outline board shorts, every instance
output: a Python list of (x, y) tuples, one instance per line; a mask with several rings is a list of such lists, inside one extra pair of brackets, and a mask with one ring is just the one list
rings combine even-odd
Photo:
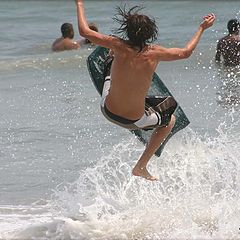
[(111, 122), (127, 129), (132, 130), (142, 129), (145, 130), (151, 130), (155, 128), (161, 127), (165, 127), (169, 124), (172, 115), (177, 107), (177, 103), (172, 96), (163, 97), (157, 96), (147, 96), (145, 99), (145, 111), (143, 115), (140, 119), (133, 120), (127, 119), (121, 116), (119, 116), (113, 113), (106, 107), (105, 100), (109, 92), (111, 81), (110, 75), (105, 77), (105, 81), (103, 86), (101, 106), (101, 110), (104, 116)]

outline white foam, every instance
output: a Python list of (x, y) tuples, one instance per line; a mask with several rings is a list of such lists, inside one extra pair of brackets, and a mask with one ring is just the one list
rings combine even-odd
[[(115, 145), (114, 149), (102, 156), (96, 165), (81, 172), (78, 180), (60, 190), (55, 191), (52, 205), (54, 209), (49, 209), (45, 214), (39, 215), (32, 213), (24, 220), (19, 215), (14, 217), (15, 221), (7, 222), (5, 228), (8, 234), (0, 236), (8, 238), (61, 239), (89, 239), (98, 240), (145, 239), (235, 239), (239, 237), (240, 217), (239, 184), (239, 161), (240, 157), (239, 148), (240, 138), (239, 134), (232, 135), (231, 127), (226, 129), (224, 124), (219, 127), (217, 137), (200, 137), (190, 129), (184, 133), (178, 135), (167, 145), (161, 158), (154, 157), (150, 164), (150, 172), (159, 175), (160, 182), (149, 182), (145, 180), (131, 175), (131, 170), (143, 148), (134, 138), (129, 142)], [(16, 230), (12, 233), (8, 229), (12, 224)]]

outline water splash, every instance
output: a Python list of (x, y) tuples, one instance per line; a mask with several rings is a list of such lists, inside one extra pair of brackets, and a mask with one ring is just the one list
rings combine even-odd
[[(233, 140), (224, 133), (220, 125), (218, 137), (214, 138), (207, 137), (204, 141), (190, 130), (180, 142), (177, 138), (166, 150), (156, 169), (159, 173), (160, 182), (151, 183), (142, 179), (131, 177), (131, 164), (124, 159), (131, 159), (132, 144), (120, 144), (107, 156), (102, 158), (98, 165), (81, 173), (79, 180), (62, 192), (58, 192), (58, 206), (62, 206), (65, 216), (73, 218), (82, 227), (87, 226), (92, 229), (93, 239), (163, 239), (194, 237), (214, 239), (228, 237), (224, 233), (238, 234), (238, 228), (239, 220), (235, 217), (233, 221), (229, 217), (233, 217), (235, 211), (240, 213), (238, 180), (239, 176), (239, 155), (236, 143), (239, 136)], [(228, 229), (230, 219), (234, 228)], [(94, 235), (97, 230), (98, 234)]]
[(219, 85), (217, 93), (218, 97), (218, 101), (217, 99), (218, 104), (222, 106), (227, 109), (231, 108), (238, 109), (239, 109), (240, 105), (240, 69), (239, 67), (235, 67), (231, 68), (230, 67), (226, 68), (223, 67), (218, 69), (218, 74), (217, 74)]
[(230, 127), (223, 124), (219, 125), (217, 137), (206, 136), (201, 137), (189, 129), (184, 134), (176, 136), (167, 146), (161, 158), (154, 158), (150, 165), (150, 170), (159, 174), (160, 182), (149, 182), (145, 180), (131, 175), (131, 169), (137, 157), (143, 149), (134, 138), (129, 142), (115, 145), (112, 151), (104, 154), (96, 165), (88, 168), (81, 172), (78, 180), (66, 186), (59, 186), (53, 196), (53, 207), (52, 211), (53, 217), (51, 221), (33, 226), (15, 234), (12, 238), (27, 237), (55, 239), (75, 239), (110, 240), (137, 239), (141, 240), (174, 239), (239, 239), (240, 213), (239, 163), (240, 155), (239, 150), (240, 137), (238, 133), (233, 134), (235, 129), (234, 124)]

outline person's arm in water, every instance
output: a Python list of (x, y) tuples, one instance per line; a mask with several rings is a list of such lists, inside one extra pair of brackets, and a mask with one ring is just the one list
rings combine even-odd
[(160, 47), (159, 45), (158, 52), (158, 60), (161, 61), (170, 61), (188, 58), (192, 53), (196, 47), (201, 37), (203, 32), (207, 29), (212, 26), (215, 20), (215, 16), (214, 14), (210, 14), (206, 16), (205, 16), (203, 21), (200, 25), (197, 31), (192, 38), (186, 45), (184, 48), (168, 48)]
[(113, 49), (117, 48), (120, 43), (120, 41), (118, 38), (111, 36), (105, 35), (95, 31), (91, 30), (89, 27), (85, 17), (84, 6), (84, 1), (82, 0), (76, 0), (77, 10), (77, 16), (79, 32), (81, 36), (85, 38), (90, 40), (93, 44), (108, 48)]
[(216, 53), (215, 58), (215, 60), (218, 64), (221, 60), (221, 53), (220, 40), (217, 45)]

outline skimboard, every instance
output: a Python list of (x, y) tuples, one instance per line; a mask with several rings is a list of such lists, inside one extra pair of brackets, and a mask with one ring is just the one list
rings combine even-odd
[[(87, 59), (87, 64), (88, 68), (92, 81), (98, 92), (101, 96), (105, 78), (104, 74), (106, 70), (106, 63), (108, 56), (109, 50), (105, 48), (101, 47), (97, 47), (89, 56)], [(155, 153), (156, 156), (160, 156), (165, 145), (170, 138), (176, 133), (180, 130), (184, 128), (190, 123), (187, 117), (180, 106), (178, 105), (174, 113), (176, 118), (176, 122), (174, 127), (169, 135), (163, 143)], [(149, 90), (148, 95), (152, 95), (164, 97), (168, 96), (172, 96), (172, 95), (165, 85), (156, 73), (154, 73), (151, 86)], [(136, 135), (141, 142), (145, 144), (147, 143), (153, 131), (152, 129), (147, 131), (143, 130), (131, 130), (132, 133)]]

